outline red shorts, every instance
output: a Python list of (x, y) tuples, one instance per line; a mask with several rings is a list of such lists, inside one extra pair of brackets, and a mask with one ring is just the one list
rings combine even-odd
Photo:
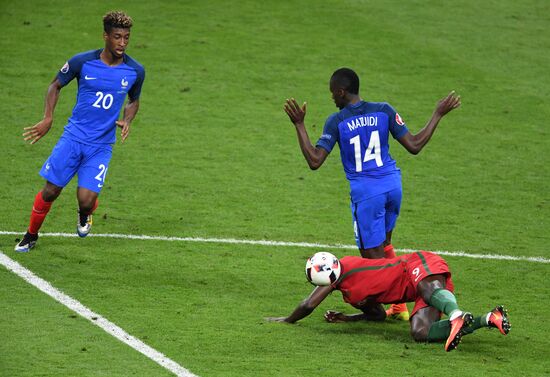
[[(442, 274), (446, 276), (446, 289), (452, 292), (454, 291), (454, 286), (451, 278), (451, 274), (448, 266), (444, 259), (437, 255), (429, 252), (422, 251), (411, 255), (407, 262), (407, 275), (409, 282), (409, 287), (416, 291), (418, 283), (426, 277), (431, 275)], [(416, 294), (415, 305), (411, 313), (411, 318), (419, 310), (429, 306), (422, 298), (420, 295)]]

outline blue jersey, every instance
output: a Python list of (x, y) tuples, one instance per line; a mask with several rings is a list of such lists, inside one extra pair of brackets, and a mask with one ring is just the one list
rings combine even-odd
[(111, 66), (104, 63), (100, 58), (101, 49), (82, 53), (74, 56), (62, 67), (57, 77), (63, 87), (76, 77), (78, 84), (77, 100), (64, 131), (64, 135), (83, 144), (96, 145), (110, 145), (116, 141), (116, 123), (127, 94), (132, 102), (139, 98), (145, 74), (144, 68), (136, 61), (127, 55), (124, 55), (122, 64)]
[(357, 202), (401, 187), (400, 171), (389, 153), (389, 133), (397, 140), (405, 135), (408, 130), (398, 113), (388, 103), (377, 103), (361, 101), (355, 104), (350, 104), (339, 112), (331, 115), (325, 123), (323, 134), (316, 145), (330, 153), (338, 141), (342, 163), (346, 176), (350, 183), (351, 195), (351, 201)]

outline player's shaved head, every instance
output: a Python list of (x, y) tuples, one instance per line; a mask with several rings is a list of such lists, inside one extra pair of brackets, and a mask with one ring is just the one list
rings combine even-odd
[(111, 11), (106, 14), (103, 18), (104, 31), (109, 34), (111, 30), (115, 28), (130, 29), (133, 24), (133, 19), (121, 11)]
[(331, 84), (335, 87), (343, 89), (348, 93), (357, 95), (359, 92), (359, 78), (357, 74), (351, 69), (347, 68), (341, 68), (336, 70), (331, 77)]

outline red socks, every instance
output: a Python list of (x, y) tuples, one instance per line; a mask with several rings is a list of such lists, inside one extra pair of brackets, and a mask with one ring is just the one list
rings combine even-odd
[(390, 244), (384, 247), (385, 257), (387, 259), (396, 257), (396, 256), (393, 245), (391, 244)]
[(47, 202), (43, 200), (41, 190), (35, 197), (33, 208), (31, 214), (29, 227), (28, 232), (32, 234), (37, 234), (41, 226), (53, 203), (54, 202)]
[[(37, 234), (43, 223), (53, 203), (44, 201), (42, 195), (41, 190), (35, 197), (30, 219), (29, 227), (28, 228), (28, 232), (32, 234)], [(93, 207), (90, 212), (90, 214), (94, 212), (99, 204), (97, 198)]]

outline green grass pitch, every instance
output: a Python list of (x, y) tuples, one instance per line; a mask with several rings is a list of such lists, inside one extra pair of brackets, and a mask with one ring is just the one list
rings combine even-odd
[[(29, 0), (21, 3), (1, 1), (0, 108), (0, 231), (25, 231), (34, 196), (44, 183), (37, 173), (60, 135), (75, 101), (75, 82), (62, 90), (51, 132), (33, 147), (22, 142), (22, 129), (41, 120), (45, 88), (66, 60), (78, 52), (102, 47), (101, 16), (110, 9), (125, 9), (135, 21), (128, 53), (145, 66), (147, 75), (140, 102), (141, 107), (126, 143), (117, 142), (92, 232), (254, 240), (353, 244), (348, 188), (336, 150), (319, 171), (310, 172), (300, 152), (294, 130), (281, 107), (288, 96), (309, 102), (306, 123), (311, 139), (319, 137), (326, 117), (336, 110), (328, 92), (328, 78), (335, 69), (346, 65), (359, 72), (363, 99), (391, 102), (414, 133), (428, 121), (437, 100), (454, 88), (462, 97), (462, 107), (444, 119), (429, 145), (419, 156), (410, 156), (394, 141), (390, 149), (403, 173), (404, 200), (394, 239), (395, 247), (548, 258), (550, 238), (548, 97), (550, 56), (550, 5), (543, 1), (334, 1), (143, 1), (85, 2)], [(113, 239), (42, 237), (33, 252), (19, 256), (13, 251), (16, 235), (0, 235), (0, 251), (200, 377), (219, 376), (429, 376), (447, 374), (466, 376), (548, 376), (548, 298), (550, 265), (542, 263), (446, 257), (452, 269), (460, 306), (479, 315), (501, 302), (509, 308), (513, 328), (507, 338), (487, 329), (464, 338), (459, 350), (446, 354), (442, 344), (415, 344), (408, 334), (408, 324), (392, 321), (382, 323), (326, 324), (321, 315), (326, 309), (350, 310), (335, 293), (309, 317), (293, 326), (264, 322), (263, 317), (287, 315), (311, 290), (303, 275), (304, 260), (317, 249), (285, 247)], [(0, 376), (167, 376), (171, 373), (67, 309), (0, 266)], [(55, 203), (41, 231), (73, 233), (77, 216), (74, 181)], [(334, 249), (338, 257), (356, 252)]]

